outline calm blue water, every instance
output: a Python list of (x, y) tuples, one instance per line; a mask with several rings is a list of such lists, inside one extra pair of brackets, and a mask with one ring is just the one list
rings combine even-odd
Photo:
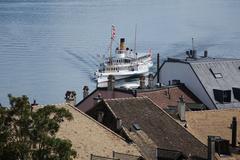
[(137, 41), (137, 47), (138, 51), (143, 51), (151, 48), (154, 53), (160, 52), (162, 57), (182, 55), (185, 50), (191, 47), (191, 38), (195, 36), (195, 44), (199, 52), (208, 49), (210, 56), (240, 57), (239, 53), (240, 49), (240, 0), (153, 0), (149, 1), (143, 0), (64, 0), (58, 1), (48, 0), (21, 1), (0, 0), (0, 102), (5, 105), (8, 104), (7, 95), (9, 93), (18, 96), (24, 94), (28, 95), (31, 101), (35, 98), (37, 102), (42, 104), (51, 103), (59, 103), (64, 101), (64, 95), (66, 90), (76, 90), (78, 95), (78, 100), (82, 99), (82, 89), (83, 85), (88, 85), (92, 91), (95, 87), (95, 83), (91, 80), (91, 76), (95, 70), (98, 63), (97, 54), (102, 54), (106, 52), (109, 42), (111, 24), (117, 25), (117, 37), (127, 37), (127, 43), (133, 47), (135, 25), (137, 24), (138, 28)]

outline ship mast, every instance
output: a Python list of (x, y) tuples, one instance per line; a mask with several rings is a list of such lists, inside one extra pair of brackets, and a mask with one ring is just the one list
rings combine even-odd
[(137, 36), (136, 38), (137, 34), (137, 23), (135, 26), (135, 35), (134, 39), (135, 37), (134, 42), (134, 55), (136, 52), (136, 40)]
[(110, 59), (110, 64), (112, 64), (112, 48), (113, 38), (111, 36), (110, 47), (110, 54), (109, 61)]
[(110, 48), (110, 54), (109, 52), (110, 56), (109, 59), (110, 61), (111, 66), (112, 64), (112, 44), (114, 40), (116, 33), (116, 29), (114, 25), (112, 25), (111, 30), (111, 35)]

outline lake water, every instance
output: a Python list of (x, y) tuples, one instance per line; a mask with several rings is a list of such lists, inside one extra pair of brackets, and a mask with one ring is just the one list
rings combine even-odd
[(133, 48), (134, 36), (134, 28), (137, 23), (137, 51), (145, 51), (151, 48), (154, 53), (160, 52), (162, 58), (169, 56), (175, 56), (182, 55), (186, 49), (191, 48), (191, 38), (195, 37), (195, 45), (200, 55), (207, 48), (210, 56), (239, 57), (240, 45), (240, 0), (234, 0), (135, 0), (55, 0), (35, 0), (29, 1), (17, 0), (0, 0), (0, 102), (4, 105), (8, 104), (7, 93), (17, 96), (24, 94), (29, 96), (31, 101), (35, 98), (39, 104), (59, 103), (64, 101), (64, 95), (67, 90), (75, 90), (78, 95), (78, 101), (82, 99), (82, 89), (83, 85), (88, 85), (92, 91), (95, 87), (95, 83), (91, 79), (93, 73), (96, 69), (98, 62), (97, 54), (106, 54), (109, 43), (111, 25), (115, 24), (117, 28), (117, 38), (125, 37), (129, 46)]

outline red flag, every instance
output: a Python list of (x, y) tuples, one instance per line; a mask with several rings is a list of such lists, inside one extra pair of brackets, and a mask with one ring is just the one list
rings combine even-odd
[(116, 28), (113, 24), (112, 27), (111, 39), (114, 39), (116, 35)]

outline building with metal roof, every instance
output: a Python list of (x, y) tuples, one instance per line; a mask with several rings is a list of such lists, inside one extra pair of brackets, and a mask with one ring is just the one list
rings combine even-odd
[(159, 76), (161, 83), (165, 84), (180, 83), (184, 83), (188, 89), (200, 99), (207, 107), (211, 109), (232, 108), (236, 108), (240, 107), (240, 59), (226, 58), (212, 58), (207, 56), (207, 52), (204, 53), (204, 56), (201, 57), (193, 56), (187, 52), (188, 57), (184, 59), (169, 58), (163, 63), (159, 69)]

